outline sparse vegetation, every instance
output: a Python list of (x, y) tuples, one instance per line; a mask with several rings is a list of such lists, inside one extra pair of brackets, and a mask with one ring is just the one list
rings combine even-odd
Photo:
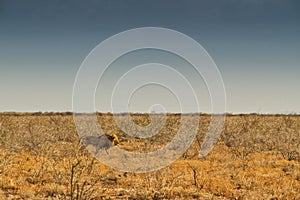
[[(211, 153), (205, 158), (199, 159), (198, 152), (209, 125), (210, 115), (201, 115), (198, 133), (194, 142), (185, 154), (171, 165), (165, 168), (153, 172), (140, 174), (121, 172), (115, 170), (99, 162), (84, 148), (78, 137), (73, 120), (72, 113), (1, 113), (0, 118), (0, 199), (123, 199), (300, 199), (300, 115), (260, 115), (256, 114), (244, 115), (227, 115), (225, 125), (219, 141)], [(129, 136), (117, 127), (112, 114), (98, 113), (99, 122), (104, 132), (110, 135), (116, 134), (119, 139), (119, 147), (128, 151), (149, 152), (158, 149), (170, 141), (177, 132), (180, 125), (180, 114), (168, 114), (165, 126), (154, 136), (148, 139), (142, 139)], [(137, 114), (131, 114), (133, 121), (141, 126), (145, 126), (151, 123), (149, 115)], [(156, 114), (153, 119), (160, 120), (161, 116)], [(127, 125), (126, 130), (137, 131)], [(116, 116), (122, 118), (122, 114)]]

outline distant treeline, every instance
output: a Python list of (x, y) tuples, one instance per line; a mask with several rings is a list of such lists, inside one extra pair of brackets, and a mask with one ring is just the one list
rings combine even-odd
[[(72, 112), (0, 112), (0, 116), (67, 116), (74, 115), (74, 113)], [(300, 114), (293, 113), (289, 114), (272, 114), (252, 113), (245, 113), (237, 114), (229, 113), (225, 113), (226, 116), (251, 116), (255, 115), (260, 116), (300, 116)], [(167, 113), (167, 115), (177, 116), (184, 115), (189, 115), (193, 116), (197, 115), (202, 116), (209, 116), (213, 114), (205, 113)], [(101, 112), (95, 112), (99, 116), (113, 116), (111, 115), (122, 116), (129, 114), (127, 113), (121, 113)], [(165, 114), (163, 113), (128, 113), (132, 116), (157, 115)], [(76, 115), (94, 115), (95, 113), (76, 113)], [(214, 114), (217, 115), (222, 115), (220, 114)]]

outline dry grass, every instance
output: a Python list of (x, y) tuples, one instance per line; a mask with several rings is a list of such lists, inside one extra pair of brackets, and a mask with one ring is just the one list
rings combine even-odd
[[(169, 166), (154, 172), (141, 174), (118, 172), (94, 159), (82, 146), (76, 132), (71, 113), (1, 113), (0, 118), (0, 199), (300, 199), (300, 117), (295, 115), (228, 115), (220, 140), (211, 153), (204, 159), (198, 159), (198, 153), (199, 147), (207, 130), (210, 120), (210, 115), (201, 115), (199, 129), (196, 140), (182, 157)], [(157, 149), (171, 140), (178, 130), (180, 123), (180, 115), (168, 115), (167, 122), (157, 135), (148, 139), (140, 139), (128, 136), (123, 132), (119, 130), (111, 114), (98, 114), (99, 120), (106, 134), (118, 134), (120, 142), (120, 147), (129, 151), (149, 152)], [(132, 119), (138, 124), (143, 126), (150, 123), (149, 115), (132, 114)]]

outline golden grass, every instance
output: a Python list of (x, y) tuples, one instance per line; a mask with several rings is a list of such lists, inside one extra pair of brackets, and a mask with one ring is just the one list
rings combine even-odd
[[(0, 116), (0, 199), (300, 199), (300, 117), (295, 115), (288, 116), (280, 115), (276, 116), (256, 115), (227, 116), (225, 125), (220, 140), (211, 153), (204, 159), (198, 159), (199, 144), (195, 141), (183, 156), (168, 167), (152, 172), (139, 174), (119, 172), (103, 164), (97, 160), (84, 149), (77, 136), (71, 113), (49, 113), (29, 114), (7, 113)], [(99, 120), (105, 132), (109, 134), (117, 134), (120, 141), (119, 147), (132, 151), (146, 152), (155, 150), (170, 141), (178, 129), (180, 116), (169, 114), (165, 127), (155, 136), (150, 139), (140, 139), (128, 136), (117, 127), (111, 114), (98, 114)], [(197, 139), (201, 144), (210, 120), (210, 115), (202, 115)], [(147, 115), (136, 114), (131, 116), (138, 125), (146, 125), (150, 123)]]

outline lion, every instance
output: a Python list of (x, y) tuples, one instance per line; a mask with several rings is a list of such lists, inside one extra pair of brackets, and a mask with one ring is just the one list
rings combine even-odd
[(111, 135), (105, 134), (101, 134), (103, 135), (93, 136), (83, 136), (81, 139), (82, 142), (85, 147), (89, 149), (90, 146), (95, 149), (95, 153), (96, 155), (99, 151), (100, 150), (105, 150), (108, 154), (107, 150), (113, 146), (117, 146), (120, 143), (118, 138), (116, 134)]

